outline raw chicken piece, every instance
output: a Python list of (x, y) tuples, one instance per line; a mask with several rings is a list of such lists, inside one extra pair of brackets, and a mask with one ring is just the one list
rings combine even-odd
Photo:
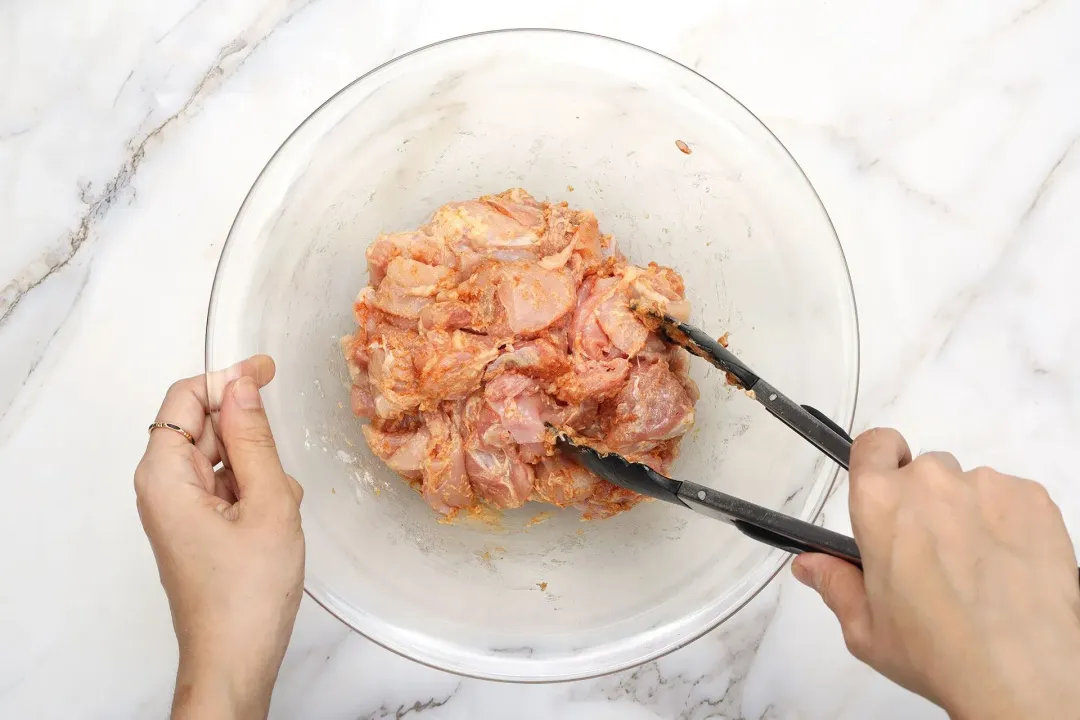
[(512, 451), (492, 449), (476, 445), (467, 447), (465, 458), (465, 465), (471, 485), (477, 495), (496, 507), (505, 509), (521, 507), (529, 498), (533, 486), (534, 472), (531, 466), (514, 457)]
[(572, 371), (566, 374), (558, 381), (556, 395), (559, 399), (571, 404), (577, 404), (589, 399), (596, 401), (606, 400), (622, 389), (630, 373), (630, 362), (623, 358), (617, 358), (610, 360), (599, 360), (583, 359), (575, 362)]
[(630, 508), (646, 498), (612, 485), (556, 454), (548, 425), (572, 429), (581, 440), (619, 451), (664, 473), (677, 454), (679, 438), (692, 425), (696, 387), (689, 378), (685, 354), (648, 329), (630, 309), (630, 302), (642, 302), (681, 318), (690, 311), (678, 273), (654, 264), (636, 268), (614, 251), (612, 238), (601, 235), (595, 215), (560, 203), (541, 203), (519, 188), (444, 206), (419, 231), (380, 235), (366, 251), (371, 284), (359, 292), (353, 307), (357, 328), (340, 342), (351, 381), (350, 406), (354, 414), (371, 422), (362, 429), (372, 452), (415, 486), (433, 509), (448, 516), (482, 502), (497, 508), (516, 508), (531, 500), (578, 508), (585, 519), (608, 517)]
[(479, 388), (486, 366), (499, 355), (494, 342), (487, 338), (456, 330), (451, 333), (444, 331), (432, 331), (425, 334), (425, 342), (419, 345), (413, 356), (413, 364), (418, 370), (418, 391), (426, 400), (420, 407), (436, 404), (442, 400), (464, 399), (473, 391)]
[(627, 489), (602, 481), (597, 483), (593, 494), (583, 502), (575, 505), (582, 513), (582, 518), (586, 520), (608, 518), (630, 509), (639, 503), (647, 500), (648, 498)]
[(690, 366), (688, 353), (677, 347), (671, 347), (668, 359), (670, 370), (683, 386), (692, 402), (695, 403), (700, 399), (700, 393), (696, 383), (689, 377)]
[(546, 270), (534, 265), (512, 264), (503, 266), (498, 282), (498, 297), (506, 311), (508, 325), (515, 334), (532, 334), (544, 329), (573, 309), (575, 298), (575, 289), (570, 275), (563, 271)]
[(577, 465), (560, 457), (545, 457), (536, 467), (536, 479), (533, 489), (533, 498), (562, 507), (575, 507), (582, 511), (583, 519), (597, 519), (610, 517), (626, 510), (647, 499), (641, 495), (609, 483)]
[(543, 394), (538, 384), (534, 379), (521, 375), (506, 373), (498, 376), (486, 384), (484, 391), (484, 398), (489, 407), (498, 415), (502, 426), (508, 430), (516, 443), (523, 444), (542, 443), (546, 435), (545, 423), (551, 416), (553, 410), (551, 401)]
[(595, 311), (598, 324), (614, 346), (628, 357), (634, 357), (644, 348), (650, 332), (638, 317), (629, 307), (629, 288), (624, 286), (617, 289), (600, 302)]
[(540, 265), (546, 269), (557, 269), (562, 267), (575, 257), (583, 265), (595, 264), (602, 259), (602, 251), (598, 223), (592, 212), (570, 210), (564, 202), (549, 207), (547, 218), (547, 229), (540, 243), (539, 252), (541, 256)]
[(373, 452), (393, 470), (406, 478), (415, 479), (420, 477), (430, 437), (429, 431), (424, 427), (410, 432), (386, 432), (378, 430), (372, 425), (366, 425), (362, 429), (366, 439)]
[(350, 407), (354, 415), (361, 418), (370, 420), (376, 416), (375, 400), (368, 381), (365, 377), (361, 382), (357, 382), (352, 386), (350, 394)]
[(580, 289), (571, 331), (576, 352), (595, 359), (602, 359), (617, 356), (633, 358), (643, 351), (649, 338), (649, 330), (630, 307), (632, 300), (643, 299), (653, 307), (681, 319), (688, 318), (689, 305), (681, 296), (682, 289), (681, 280), (677, 283), (670, 278), (669, 269), (650, 264), (648, 268), (611, 265), (605, 266), (591, 283), (587, 280)]
[(614, 401), (616, 405), (612, 425), (605, 440), (607, 446), (623, 455), (639, 455), (655, 448), (658, 442), (681, 436), (690, 429), (694, 420), (693, 401), (685, 388), (670, 370), (666, 361), (651, 362), (635, 361), (628, 380)]
[(423, 485), (422, 493), (428, 504), (447, 515), (454, 510), (468, 507), (473, 503), (474, 495), (466, 473), (463, 443), (459, 430), (460, 423), (451, 418), (456, 413), (453, 407), (445, 408), (451, 403), (444, 403), (444, 409), (423, 414), (423, 418), (430, 436), (427, 441), (422, 466)]
[(367, 370), (369, 361), (367, 346), (364, 340), (362, 330), (356, 334), (343, 336), (339, 342), (344, 356), (351, 381), (355, 384), (368, 384)]
[(599, 360), (604, 359), (610, 355), (611, 342), (601, 326), (596, 315), (597, 309), (607, 296), (619, 284), (616, 278), (598, 278), (594, 277), (587, 278), (578, 292), (577, 303), (570, 330), (570, 334), (573, 354)]
[(386, 326), (381, 329), (378, 339), (369, 344), (369, 357), (368, 372), (377, 416), (384, 418), (394, 418), (418, 407), (422, 399), (419, 393), (417, 372), (411, 357), (419, 345), (419, 335)]
[(430, 297), (418, 296), (408, 293), (406, 289), (394, 283), (387, 277), (381, 282), (375, 295), (374, 306), (386, 313), (410, 320), (416, 320), (424, 308), (432, 302)]
[(368, 262), (369, 280), (372, 286), (377, 287), (385, 276), (389, 264), (394, 258), (404, 257), (433, 266), (442, 266), (455, 269), (458, 263), (457, 258), (441, 240), (423, 232), (406, 232), (404, 233), (382, 234), (367, 248), (366, 257)]
[(566, 460), (559, 456), (543, 458), (536, 468), (536, 477), (533, 492), (536, 499), (562, 507), (569, 507), (583, 503), (593, 495), (598, 485), (604, 482), (594, 474), (574, 463)]
[(487, 366), (484, 379), (490, 379), (503, 372), (512, 372), (544, 380), (554, 380), (566, 374), (570, 367), (570, 362), (567, 357), (564, 342), (562, 348), (544, 337), (538, 339), (506, 347), (501, 355)]
[(569, 428), (577, 432), (579, 436), (586, 438), (601, 438), (604, 434), (600, 413), (600, 402), (593, 398), (587, 398), (578, 403), (567, 405), (560, 422), (554, 424), (558, 427)]
[(385, 273), (371, 302), (373, 306), (386, 313), (410, 320), (416, 320), (427, 305), (432, 304), (432, 299), (441, 284), (453, 275), (454, 271), (445, 267), (433, 266), (397, 255), (386, 264)]
[(591, 211), (581, 211), (578, 215), (577, 220), (578, 226), (575, 232), (574, 242), (576, 251), (583, 261), (589, 264), (599, 263), (603, 258), (603, 241), (600, 234), (597, 218)]
[(480, 498), (499, 508), (519, 507), (526, 501), (531, 490), (533, 476), (531, 468), (518, 460), (513, 451), (514, 444), (511, 435), (500, 425), (498, 417), (487, 404), (480, 393), (476, 393), (466, 401), (463, 414), (463, 432), (465, 451), (465, 467), (471, 486)]
[(541, 259), (541, 264), (549, 269), (555, 269), (566, 264), (576, 247), (578, 225), (577, 221), (578, 213), (564, 204), (560, 204), (549, 206), (546, 217), (546, 229), (540, 241), (539, 252)]
[(494, 205), (478, 200), (446, 205), (437, 210), (433, 219), (426, 229), (445, 242), (448, 247), (458, 255), (472, 252), (491, 259), (502, 261), (534, 260), (538, 258), (539, 227), (526, 225), (503, 213)]
[(508, 323), (506, 308), (497, 296), (503, 264), (486, 260), (478, 265), (471, 276), (465, 280), (454, 290), (436, 299), (461, 302), (470, 314), (470, 321), (466, 328), (492, 337), (511, 338), (514, 334)]
[(507, 429), (502, 426), (499, 416), (484, 399), (482, 393), (476, 393), (466, 401), (464, 413), (466, 427), (465, 434), (469, 437), (475, 437), (478, 443), (490, 448), (512, 448), (514, 444), (513, 437)]
[(519, 188), (514, 188), (495, 195), (481, 197), (480, 201), (486, 203), (523, 226), (537, 232), (544, 226), (544, 208), (531, 195)]
[(472, 314), (468, 305), (456, 300), (451, 300), (433, 303), (424, 307), (419, 313), (419, 328), (421, 332), (437, 329), (444, 330), (455, 330), (472, 325), (473, 321)]
[(405, 294), (421, 297), (429, 297), (435, 294), (440, 283), (452, 275), (453, 271), (449, 268), (429, 265), (403, 257), (397, 257), (388, 262), (384, 283), (389, 282), (401, 288)]
[(684, 288), (682, 280), (673, 270), (651, 263), (631, 280), (631, 298), (641, 300), (679, 320), (688, 321), (690, 313), (690, 303), (684, 299)]
[(670, 345), (664, 341), (662, 337), (656, 332), (650, 332), (642, 349), (638, 354), (637, 358), (643, 360), (653, 361), (666, 359), (672, 362), (672, 368), (674, 372), (674, 357), (685, 355), (684, 351), (677, 354), (673, 351), (681, 349)]
[(535, 476), (532, 466), (526, 463), (515, 449), (513, 441), (504, 443), (499, 446), (486, 444), (480, 434), (472, 433), (466, 438), (466, 469), (471, 485), (479, 497), (499, 508), (518, 508), (527, 501), (531, 493)]

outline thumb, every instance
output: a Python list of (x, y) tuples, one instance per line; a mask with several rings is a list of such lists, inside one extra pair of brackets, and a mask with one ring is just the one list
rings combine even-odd
[(796, 557), (792, 564), (792, 571), (797, 580), (815, 590), (839, 621), (848, 650), (857, 658), (864, 659), (869, 649), (870, 639), (870, 619), (868, 603), (861, 570), (848, 562), (824, 554), (808, 553)]
[(222, 439), (236, 483), (238, 499), (271, 500), (277, 497), (291, 497), (289, 485), (291, 481), (283, 470), (256, 381), (249, 377), (243, 376), (228, 384), (223, 395), (219, 423)]

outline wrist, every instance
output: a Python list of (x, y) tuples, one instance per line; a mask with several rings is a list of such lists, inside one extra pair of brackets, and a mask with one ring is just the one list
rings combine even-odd
[(172, 720), (253, 720), (267, 718), (271, 694), (276, 674), (276, 666), (268, 678), (260, 677), (260, 673), (237, 672), (245, 666), (232, 663), (224, 658), (182, 652), (178, 668), (172, 710)]
[(173, 718), (226, 718), (242, 720), (266, 717), (272, 692), (291, 632), (291, 621), (278, 632), (264, 632), (271, 622), (256, 614), (249, 615), (242, 623), (226, 623), (208, 613), (187, 613), (184, 622), (174, 621), (180, 654), (173, 707)]
[(942, 706), (953, 720), (1010, 720), (1021, 717), (1031, 720), (1080, 720), (1080, 686), (1075, 679), (1075, 668), (1080, 667), (1080, 634), (1064, 633), (1055, 642), (1041, 648), (1041, 652), (1034, 652), (1031, 646), (1014, 645), (1011, 652), (1003, 652), (996, 657), (974, 659), (969, 668), (973, 670), (985, 660), (991, 660), (994, 667), (983, 667), (984, 672), (973, 672), (966, 683), (956, 683), (948, 697), (943, 698)]

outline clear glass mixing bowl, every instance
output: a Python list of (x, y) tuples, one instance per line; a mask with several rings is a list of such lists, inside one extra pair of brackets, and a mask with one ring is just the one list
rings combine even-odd
[[(280, 147), (256, 181), (236, 217), (218, 267), (207, 320), (207, 370), (220, 369), (257, 352), (273, 355), (279, 372), (263, 393), (284, 466), (304, 487), (303, 520), (308, 546), (306, 589), (314, 599), (354, 629), (406, 657), (456, 673), (513, 681), (567, 680), (615, 671), (646, 661), (692, 641), (733, 614), (774, 577), (788, 556), (742, 537), (732, 527), (656, 501), (609, 520), (582, 523), (577, 512), (530, 504), (495, 521), (442, 524), (422, 500), (369, 452), (349, 407), (348, 377), (337, 339), (353, 329), (351, 301), (367, 280), (364, 249), (379, 232), (416, 228), (441, 204), (519, 186), (538, 196), (592, 209), (633, 262), (671, 264), (685, 277), (695, 324), (730, 337), (733, 350), (777, 387), (850, 427), (858, 382), (857, 320), (847, 267), (830, 220), (800, 167), (754, 115), (709, 80), (661, 55), (609, 38), (560, 31), (512, 30), (456, 38), (407, 54), (359, 78), (317, 109)], [(749, 399), (725, 386), (723, 377), (703, 361), (693, 362), (693, 375), (701, 388), (696, 427), (685, 437), (675, 474), (806, 519), (816, 518), (838, 469)]]

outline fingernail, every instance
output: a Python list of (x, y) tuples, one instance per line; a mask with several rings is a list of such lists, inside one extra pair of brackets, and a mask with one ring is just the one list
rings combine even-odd
[(795, 578), (801, 583), (809, 587), (813, 587), (812, 580), (809, 570), (796, 558), (792, 564), (792, 572)]
[(244, 376), (236, 380), (233, 384), (233, 396), (239, 406), (244, 409), (249, 410), (261, 409), (262, 403), (258, 388), (255, 382), (252, 378)]

